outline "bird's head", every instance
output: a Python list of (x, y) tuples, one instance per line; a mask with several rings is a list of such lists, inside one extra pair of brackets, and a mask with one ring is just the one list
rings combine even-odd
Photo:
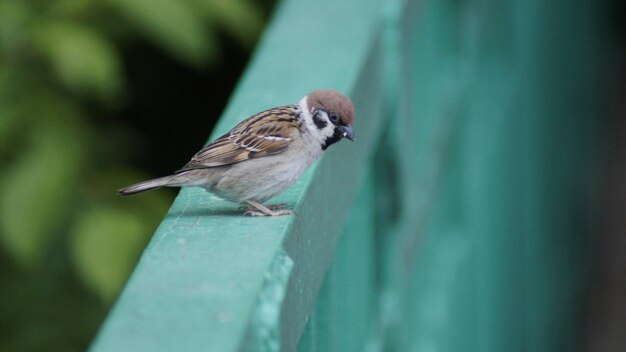
[(352, 127), (354, 121), (355, 113), (354, 105), (349, 98), (334, 90), (318, 90), (309, 94), (301, 100), (301, 104), (307, 109), (310, 121), (307, 121), (307, 126), (320, 142), (321, 146), (324, 150), (344, 137), (352, 141), (356, 140)]

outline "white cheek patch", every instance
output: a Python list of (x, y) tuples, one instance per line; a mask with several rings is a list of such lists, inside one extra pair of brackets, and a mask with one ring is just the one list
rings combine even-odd
[(305, 96), (298, 104), (301, 109), (301, 117), (307, 130), (311, 136), (315, 141), (321, 145), (325, 143), (326, 139), (333, 135), (334, 131), (334, 125), (330, 121), (326, 112), (322, 111), (318, 112), (326, 123), (325, 127), (321, 129), (318, 128), (313, 120), (313, 115), (309, 112), (315, 108), (309, 108), (308, 104)]

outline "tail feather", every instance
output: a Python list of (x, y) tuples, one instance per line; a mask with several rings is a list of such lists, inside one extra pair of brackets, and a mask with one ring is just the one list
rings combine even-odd
[(123, 196), (130, 195), (154, 189), (166, 186), (179, 186), (175, 181), (174, 175), (157, 178), (148, 180), (127, 186), (118, 190), (118, 194)]

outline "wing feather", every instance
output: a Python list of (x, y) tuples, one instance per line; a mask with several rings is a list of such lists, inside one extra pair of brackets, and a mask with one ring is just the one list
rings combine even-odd
[(273, 155), (283, 152), (288, 148), (299, 133), (301, 122), (298, 118), (298, 108), (294, 105), (267, 110), (254, 115), (243, 121), (226, 134), (218, 138), (200, 151), (183, 167), (176, 173), (194, 169), (214, 167), (236, 163), (250, 159)]

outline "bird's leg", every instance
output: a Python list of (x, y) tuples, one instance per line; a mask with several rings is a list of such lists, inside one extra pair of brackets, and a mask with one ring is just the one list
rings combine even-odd
[(267, 207), (257, 202), (249, 200), (246, 200), (247, 203), (251, 205), (255, 209), (247, 209), (244, 213), (244, 215), (257, 216), (274, 216), (294, 214), (295, 212), (292, 210), (282, 209), (284, 210), (272, 210), (280, 207), (277, 205), (269, 206)]

